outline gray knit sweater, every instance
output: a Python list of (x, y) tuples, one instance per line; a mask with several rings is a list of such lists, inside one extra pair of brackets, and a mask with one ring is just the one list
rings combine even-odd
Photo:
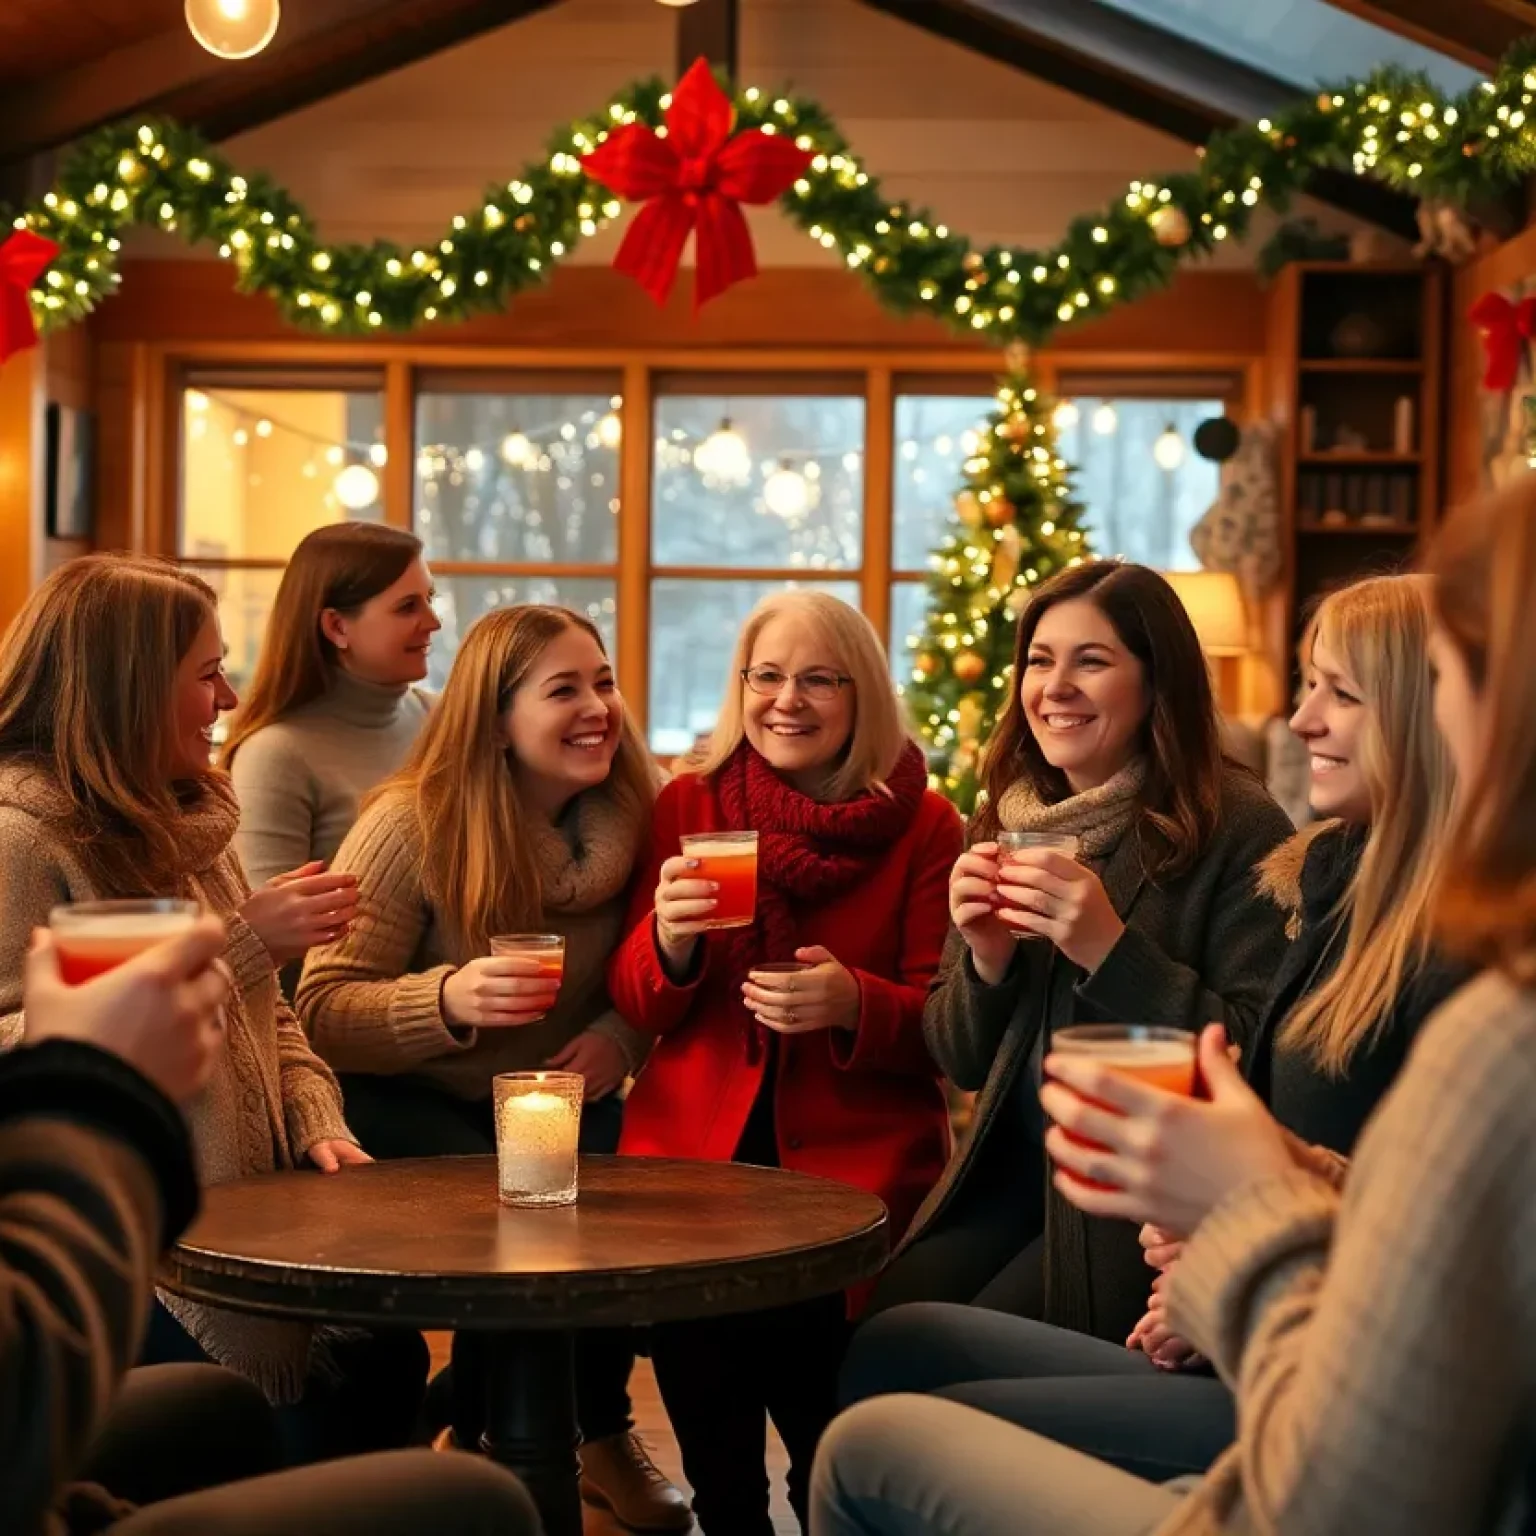
[(331, 862), (355, 820), (362, 797), (402, 765), (430, 711), (431, 697), (420, 690), (382, 687), (335, 670), (327, 693), (252, 735), (237, 751), (229, 770), (242, 808), (236, 847), (253, 887), (315, 859)]

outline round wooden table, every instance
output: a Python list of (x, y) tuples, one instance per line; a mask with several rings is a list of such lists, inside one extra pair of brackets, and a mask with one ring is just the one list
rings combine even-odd
[(556, 1209), (512, 1209), (499, 1204), (494, 1157), (385, 1161), (335, 1174), (285, 1173), (241, 1180), (206, 1190), (202, 1215), (167, 1259), (164, 1284), (189, 1299), (266, 1315), (333, 1323), (486, 1331), (492, 1356), (484, 1451), (522, 1476), (539, 1507), (548, 1536), (579, 1536), (581, 1529), (572, 1351), (575, 1329), (682, 1320), (780, 1306), (840, 1290), (878, 1272), (888, 1250), (887, 1215), (879, 1199), (843, 1184), (755, 1166), (622, 1157), (582, 1157), (578, 1204)]

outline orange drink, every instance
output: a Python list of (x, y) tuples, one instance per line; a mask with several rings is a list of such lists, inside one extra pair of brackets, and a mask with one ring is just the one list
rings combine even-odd
[[(1076, 835), (1065, 833), (1003, 830), (997, 836), (999, 866), (1001, 878), (1005, 881), (1009, 880), (1008, 867), (1016, 853), (1023, 850), (1043, 848), (1055, 851), (1075, 860), (1079, 857), (1080, 840)], [(1040, 937), (1021, 928), (1003, 916), (1004, 925), (1012, 929), (1017, 940), (1029, 940)]]
[[(1051, 1035), (1048, 1050), (1053, 1053), (1070, 1054), (1090, 1059), (1120, 1075), (1173, 1094), (1192, 1097), (1196, 1088), (1196, 1034), (1171, 1027), (1136, 1025), (1089, 1025), (1065, 1027)], [(1102, 1150), (1101, 1144), (1067, 1131), (1068, 1138), (1082, 1145)], [(1098, 1100), (1087, 1101), (1112, 1114), (1114, 1109)], [(1085, 1178), (1083, 1182), (1097, 1188), (1113, 1187)]]
[(680, 838), (683, 854), (699, 862), (696, 879), (714, 882), (718, 887), (715, 911), (700, 924), (703, 928), (713, 930), (732, 929), (751, 925), (755, 917), (758, 864), (758, 835), (756, 831), (728, 831), (711, 833), (687, 834)]
[(514, 935), (493, 936), (490, 941), (491, 955), (501, 957), (516, 957), (532, 961), (537, 965), (537, 977), (551, 979), (557, 988), (563, 979), (565, 948), (565, 937), (559, 934), (518, 934)]
[(53, 908), (48, 922), (57, 946), (62, 977), (67, 985), (79, 985), (111, 970), (148, 949), (188, 930), (197, 920), (202, 909), (192, 901), (146, 899), (74, 903)]

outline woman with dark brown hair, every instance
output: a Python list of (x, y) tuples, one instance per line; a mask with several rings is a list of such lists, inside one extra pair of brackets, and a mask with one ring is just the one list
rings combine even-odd
[(257, 885), (303, 866), (328, 864), (354, 822), (362, 796), (401, 766), (427, 716), (430, 702), (422, 690), (432, 635), (442, 626), (433, 609), (433, 587), (418, 538), (402, 530), (360, 522), (343, 522), (313, 531), (296, 546), (282, 577), (248, 695), (231, 721), (220, 761), (230, 772), (242, 811), (237, 847), (250, 879)]
[[(1044, 1126), (1035, 1102), (1042, 1056), (1054, 1031), (1069, 1024), (1130, 1021), (1191, 1029), (1221, 1019), (1240, 1037), (1258, 1019), (1286, 945), (1283, 917), (1255, 891), (1254, 869), (1294, 829), (1254, 777), (1223, 759), (1209, 674), (1190, 620), (1172, 587), (1148, 567), (1103, 560), (1069, 568), (1036, 591), (1019, 624), (1011, 697), (983, 761), (983, 801), (950, 882), (952, 935), (923, 1019), (930, 1050), (957, 1087), (979, 1091), (971, 1138), (922, 1209), (876, 1295), (877, 1310), (914, 1300), (974, 1303), (1123, 1342), (1143, 1315), (1147, 1272), (1134, 1228), (1086, 1220), (1049, 1190), (1041, 1147)], [(1077, 854), (1046, 846), (1017, 850), (1000, 864), (998, 837), (1004, 832), (1061, 834), (1076, 839)]]

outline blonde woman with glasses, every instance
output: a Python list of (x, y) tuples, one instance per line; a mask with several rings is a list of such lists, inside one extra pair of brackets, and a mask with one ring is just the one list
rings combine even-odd
[[(768, 598), (750, 615), (739, 637), (717, 731), (698, 768), (673, 780), (657, 801), (647, 868), (639, 875), (629, 937), (610, 964), (610, 989), (621, 1014), (657, 1041), (627, 1105), (621, 1152), (780, 1166), (851, 1183), (883, 1198), (898, 1234), (942, 1171), (949, 1147), (944, 1095), (921, 1032), (922, 1009), (948, 929), (947, 878), (962, 839), (957, 812), (927, 787), (924, 759), (908, 734), (880, 643), (863, 615), (822, 592), (791, 591)], [(790, 1452), (789, 1499), (804, 1522), (810, 1464), (820, 1432), (831, 1416), (848, 1312), (842, 1296), (765, 1314), (658, 1330), (653, 1348), (658, 1379), (695, 1493), (694, 1513), (707, 1536), (771, 1536), (764, 1458), (765, 1414), (771, 1416)], [(757, 835), (757, 896), (750, 926), (712, 929), (731, 898), (680, 843), (688, 833)]]

